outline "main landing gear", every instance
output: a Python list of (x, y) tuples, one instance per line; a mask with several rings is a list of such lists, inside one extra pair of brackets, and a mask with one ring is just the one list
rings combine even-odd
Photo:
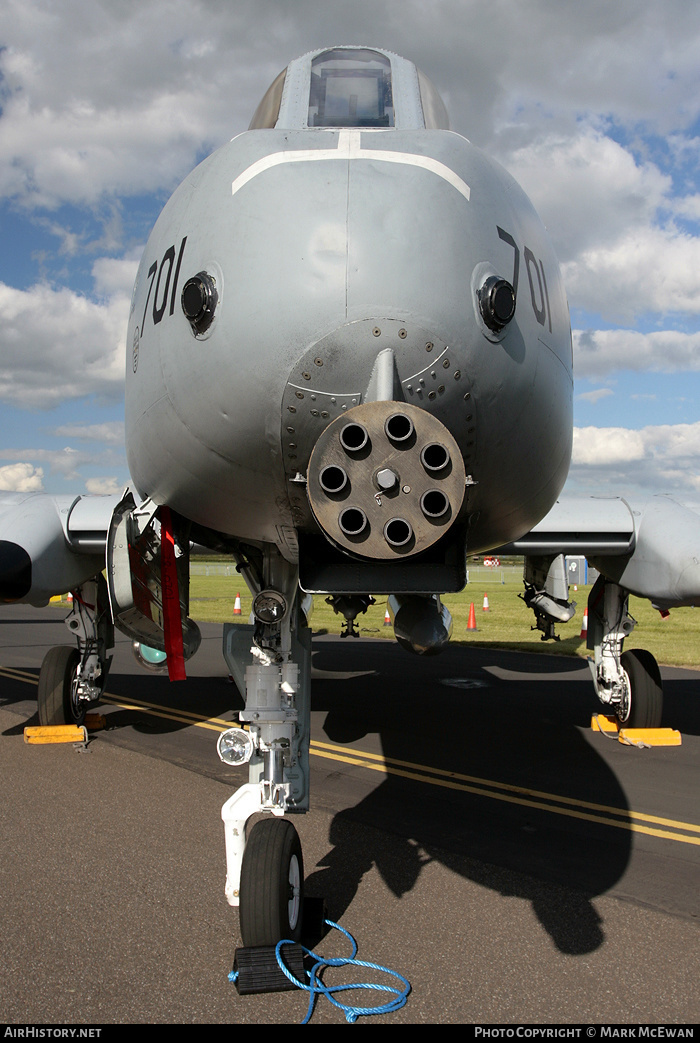
[[(283, 938), (299, 941), (302, 929), (304, 871), (301, 846), (296, 829), (284, 815), (309, 810), (310, 669), (311, 644), (299, 598), (297, 569), (280, 556), (275, 547), (265, 546), (261, 566), (257, 571), (249, 564), (242, 569), (253, 592), (254, 626), (227, 624), (224, 628), (224, 655), (229, 669), (246, 701), (238, 719), (248, 730), (232, 729), (222, 735), (218, 742), (219, 757), (229, 765), (249, 764), (249, 781), (235, 792), (222, 808), (226, 843), (227, 874), (225, 893), (229, 904), (240, 907), (240, 929), (244, 947), (274, 946)], [(252, 816), (265, 816), (249, 827)]]
[(596, 582), (589, 597), (588, 610), (588, 647), (594, 650), (594, 658), (589, 662), (597, 695), (605, 707), (616, 716), (621, 724), (631, 728), (658, 728), (661, 723), (663, 704), (663, 687), (658, 664), (651, 653), (640, 648), (622, 652), (623, 641), (629, 635), (637, 622), (628, 613), (629, 593), (617, 584), (607, 580), (601, 575)]
[[(623, 652), (623, 644), (637, 623), (628, 612), (629, 592), (601, 574), (590, 593), (588, 604), (587, 647), (595, 653), (589, 661), (596, 693), (607, 712), (616, 716), (620, 724), (630, 728), (658, 728), (661, 722), (663, 702), (662, 680), (656, 660), (647, 650), (637, 649)], [(567, 575), (563, 555), (526, 556), (524, 573), (525, 593), (520, 595), (535, 613), (537, 629), (542, 630), (542, 640), (556, 639), (555, 625), (569, 620), (574, 614), (575, 602), (569, 602)]]
[(40, 725), (45, 726), (72, 724), (82, 725), (87, 706), (99, 699), (104, 689), (111, 659), (107, 657), (107, 652), (113, 645), (113, 629), (108, 603), (106, 583), (102, 575), (95, 579), (87, 582), (73, 592), (73, 609), (64, 622), (76, 639), (79, 647), (57, 646), (48, 651), (41, 665), (38, 687), (38, 712)]

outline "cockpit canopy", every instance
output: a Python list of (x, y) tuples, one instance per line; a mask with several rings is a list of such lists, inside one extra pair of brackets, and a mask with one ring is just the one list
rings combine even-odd
[(324, 52), (312, 59), (308, 117), (308, 127), (394, 127), (391, 69), (389, 58), (375, 51), (363, 49), (344, 50), (340, 48)]
[(445, 107), (435, 87), (412, 63), (390, 52), (358, 47), (337, 47), (327, 50), (312, 52), (294, 61), (274, 80), (257, 109), (248, 129), (366, 128), (449, 129), (449, 121)]

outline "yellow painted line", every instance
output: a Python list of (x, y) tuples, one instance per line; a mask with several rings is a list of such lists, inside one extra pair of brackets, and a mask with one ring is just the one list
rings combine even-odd
[(0, 669), (0, 675), (4, 675), (11, 679), (21, 680), (38, 686), (38, 678), (36, 675), (12, 668), (4, 667)]
[(131, 699), (126, 702), (109, 693), (105, 693), (101, 701), (131, 709), (142, 709), (146, 712), (153, 711), (156, 716), (167, 716), (165, 712), (179, 715), (177, 719), (181, 721), (187, 719), (185, 723), (220, 725), (220, 731), (237, 726), (236, 722), (228, 721), (218, 718), (209, 718), (184, 710), (170, 710), (158, 704)]
[[(664, 825), (676, 830), (700, 833), (700, 825), (660, 817), (540, 791), (392, 758), (370, 752), (360, 751), (312, 740), (310, 753), (315, 756), (374, 771), (510, 803), (661, 838), (673, 840), (700, 846), (700, 837), (689, 836), (650, 827), (640, 823)], [(103, 701), (127, 709), (134, 709), (150, 715), (220, 732), (232, 727), (241, 727), (237, 723), (218, 718), (209, 718), (187, 711), (173, 711), (159, 705), (138, 700), (124, 700), (105, 692)], [(10, 668), (0, 668), (0, 673), (37, 685), (36, 677)]]
[[(614, 815), (637, 818), (641, 821), (678, 828), (700, 833), (700, 825), (668, 819), (643, 813), (585, 801), (575, 798), (552, 794), (547, 792), (472, 776), (452, 771), (395, 759), (358, 750), (354, 755), (363, 759), (373, 760), (385, 764), (415, 770), (436, 776), (487, 787), (521, 795), (602, 812)], [(340, 747), (329, 744), (312, 741), (312, 747), (317, 746), (345, 755), (355, 752), (345, 747)], [(365, 764), (367, 768), (372, 768), (373, 764)]]
[[(328, 752), (311, 750), (315, 755), (370, 769), (385, 774), (406, 778), (501, 801), (546, 811), (599, 824), (611, 826), (666, 839), (670, 839), (700, 846), (700, 838), (643, 826), (629, 820), (634, 813), (621, 809), (612, 809), (617, 816), (627, 816), (627, 821), (604, 816), (599, 814), (590, 814), (570, 808), (549, 804), (502, 792), (492, 792), (487, 789), (446, 778), (430, 777), (395, 767), (389, 764), (382, 765), (367, 759), (360, 755), (355, 757), (343, 756)], [(665, 820), (675, 828), (697, 830), (695, 825)], [(578, 805), (585, 807), (596, 807), (579, 800)], [(548, 798), (554, 801), (561, 799), (554, 795), (546, 794)]]
[[(312, 755), (396, 776), (533, 808), (601, 824), (608, 825), (665, 839), (671, 839), (700, 846), (700, 839), (642, 825), (630, 820), (635, 819), (667, 826), (674, 829), (700, 832), (700, 826), (593, 803), (539, 791), (526, 789), (503, 783), (384, 757), (373, 753), (357, 752), (313, 740), (310, 744)], [(235, 722), (204, 718), (200, 715), (188, 714), (194, 726), (220, 730), (236, 726)], [(156, 704), (139, 704), (144, 710), (157, 716), (169, 716), (149, 708)], [(605, 811), (605, 815), (575, 810), (576, 806), (590, 811)], [(491, 792), (487, 786), (503, 792)], [(118, 703), (123, 706), (130, 708), (128, 703)], [(108, 701), (116, 702), (112, 696)], [(557, 802), (549, 804), (543, 800)]]

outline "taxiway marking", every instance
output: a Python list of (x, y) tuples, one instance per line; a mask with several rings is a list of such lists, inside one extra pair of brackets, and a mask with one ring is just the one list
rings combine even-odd
[[(569, 797), (410, 762), (322, 742), (311, 739), (310, 754), (314, 756), (428, 784), (553, 813), (669, 840), (700, 846), (700, 829), (699, 825)], [(173, 710), (159, 705), (138, 700), (128, 700), (106, 693), (101, 701), (123, 708), (197, 727), (220, 732), (241, 725), (221, 718), (210, 718), (188, 711)], [(0, 674), (25, 683), (38, 684), (38, 677), (17, 669), (0, 667)], [(663, 830), (654, 826), (669, 827)]]

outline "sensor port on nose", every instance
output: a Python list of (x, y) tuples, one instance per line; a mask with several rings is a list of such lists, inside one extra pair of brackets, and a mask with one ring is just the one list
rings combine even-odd
[(400, 445), (405, 444), (410, 440), (414, 433), (414, 426), (410, 417), (403, 413), (396, 413), (389, 416), (385, 422), (385, 432), (388, 438), (394, 443)]
[(183, 311), (191, 326), (194, 335), (200, 335), (206, 332), (212, 324), (218, 300), (216, 281), (209, 273), (202, 271), (185, 282), (181, 296), (181, 304)]
[(508, 325), (515, 315), (516, 297), (514, 288), (506, 279), (495, 276), (489, 276), (478, 291), (477, 295), (480, 312), (486, 326), (494, 332), (498, 333)]
[(338, 519), (338, 523), (341, 530), (347, 537), (357, 536), (361, 535), (365, 530), (368, 524), (364, 511), (356, 507), (348, 507), (341, 512)]
[(448, 449), (440, 443), (429, 443), (422, 448), (420, 458), (425, 470), (431, 473), (435, 473), (444, 469), (450, 462), (450, 455)]
[(339, 436), (340, 442), (347, 453), (357, 453), (364, 449), (369, 443), (369, 435), (367, 430), (362, 424), (356, 423), (348, 423), (342, 429)]
[(449, 509), (450, 505), (448, 497), (441, 490), (433, 489), (425, 492), (422, 496), (420, 502), (421, 509), (426, 518), (432, 519), (436, 519), (444, 516)]
[(383, 531), (386, 542), (391, 546), (396, 548), (406, 546), (413, 536), (413, 531), (412, 527), (408, 521), (402, 518), (397, 517), (389, 520), (384, 527)]
[(341, 467), (337, 465), (329, 465), (322, 469), (319, 475), (319, 483), (322, 489), (328, 494), (336, 494), (342, 491), (348, 483), (348, 476), (346, 471)]

